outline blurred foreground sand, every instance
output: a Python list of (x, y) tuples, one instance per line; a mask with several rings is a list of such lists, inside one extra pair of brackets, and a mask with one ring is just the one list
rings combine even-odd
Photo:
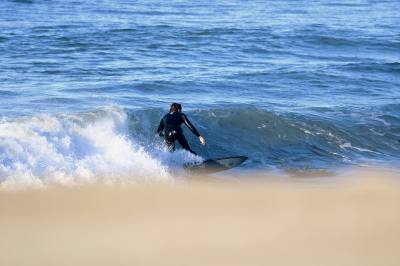
[(77, 188), (53, 188), (0, 193), (0, 265), (4, 266), (109, 265), (306, 265), (364, 265), (400, 265), (400, 178), (394, 174), (380, 174), (376, 173), (342, 182), (264, 182), (258, 181), (242, 183), (224, 182), (193, 182), (169, 185), (156, 184), (148, 185), (132, 185), (124, 187), (88, 186)]

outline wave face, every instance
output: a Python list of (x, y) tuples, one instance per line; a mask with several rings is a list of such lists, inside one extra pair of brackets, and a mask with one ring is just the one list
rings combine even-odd
[[(326, 169), (349, 165), (361, 165), (376, 162), (397, 162), (400, 158), (400, 118), (385, 114), (385, 109), (396, 109), (400, 112), (400, 105), (394, 105), (383, 108), (380, 113), (365, 117), (364, 110), (354, 111), (325, 108), (325, 117), (313, 114), (282, 113), (274, 111), (268, 111), (250, 106), (217, 108), (188, 112), (208, 141), (208, 146), (205, 150), (199, 145), (197, 140), (187, 131), (187, 135), (193, 144), (193, 148), (198, 151), (204, 157), (211, 157), (235, 155), (246, 155), (251, 158), (247, 165), (252, 168), (311, 169), (321, 168)], [(138, 135), (143, 134), (140, 138), (144, 145), (152, 145), (146, 141), (153, 132), (147, 126), (156, 124), (158, 119), (161, 115), (160, 109), (150, 109), (130, 112), (131, 131)]]

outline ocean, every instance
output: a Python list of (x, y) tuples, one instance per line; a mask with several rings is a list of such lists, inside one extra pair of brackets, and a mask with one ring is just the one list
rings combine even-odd
[[(271, 171), (289, 175), (305, 172), (313, 172), (328, 175), (354, 167), (400, 167), (400, 23), (399, 2), (395, 0), (379, 1), (224, 1), (32, 0), (0, 0), (0, 186), (45, 186), (51, 184), (112, 183), (169, 181), (185, 175), (182, 164), (209, 158), (243, 154), (250, 158), (235, 171)], [(192, 147), (201, 157), (196, 157), (181, 150), (172, 154), (164, 150), (163, 140), (154, 134), (159, 122), (173, 101), (181, 103), (184, 111), (206, 140), (207, 146), (201, 146), (195, 136), (185, 129), (186, 135)]]

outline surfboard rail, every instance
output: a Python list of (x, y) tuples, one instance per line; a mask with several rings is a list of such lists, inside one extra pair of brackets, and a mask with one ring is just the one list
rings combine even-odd
[(199, 164), (186, 166), (185, 168), (191, 172), (205, 174), (209, 174), (223, 171), (231, 169), (240, 165), (249, 158), (246, 156), (226, 156), (228, 157), (211, 158), (206, 160)]

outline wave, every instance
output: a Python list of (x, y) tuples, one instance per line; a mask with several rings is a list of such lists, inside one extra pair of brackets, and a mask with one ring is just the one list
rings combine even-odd
[(380, 73), (380, 72), (384, 73), (388, 73), (399, 74), (400, 72), (400, 63), (396, 62), (385, 63), (369, 62), (362, 62), (358, 63), (350, 63), (343, 66), (341, 67), (344, 69), (352, 71), (356, 71), (370, 73)]
[[(364, 110), (353, 114), (348, 110), (333, 110), (323, 115), (287, 113), (280, 113), (247, 106), (243, 107), (231, 107), (202, 110), (193, 110), (188, 114), (208, 141), (208, 146), (205, 150), (199, 145), (197, 140), (188, 132), (188, 137), (196, 150), (204, 157), (210, 157), (236, 155), (245, 155), (250, 157), (248, 167), (275, 167), (287, 169), (294, 168), (331, 168), (335, 166), (357, 164), (370, 159), (387, 160), (391, 158), (396, 160), (400, 158), (400, 141), (398, 118), (386, 115), (373, 115), (360, 119)], [(162, 113), (160, 109), (151, 109), (130, 112), (130, 130), (144, 146), (153, 144), (147, 141), (154, 133), (154, 129)]]
[(7, 97), (12, 97), (19, 96), (19, 94), (18, 93), (6, 90), (0, 90), (0, 96)]
[(116, 107), (109, 107), (84, 113), (55, 115), (44, 114), (31, 117), (9, 119), (3, 118), (0, 122), (0, 187), (43, 186), (54, 184), (69, 185), (87, 183), (117, 183), (157, 181), (171, 181), (185, 173), (182, 167), (185, 163), (198, 162), (205, 158), (224, 156), (245, 155), (250, 159), (242, 167), (252, 169), (281, 169), (289, 172), (295, 170), (333, 170), (344, 166), (365, 164), (369, 161), (386, 163), (391, 161), (398, 162), (400, 158), (400, 118), (391, 111), (391, 115), (382, 112), (399, 107), (393, 104), (381, 108), (381, 113), (362, 117), (363, 111), (336, 110), (330, 109), (316, 115), (314, 110), (308, 113), (282, 113), (260, 109), (249, 106), (211, 108), (202, 110), (190, 110), (186, 113), (207, 141), (207, 146), (203, 148), (189, 131), (186, 135), (193, 148), (201, 157), (194, 156), (185, 151), (179, 151), (172, 154), (164, 150), (162, 139), (155, 135), (155, 130), (165, 110), (157, 108), (126, 110)]
[(33, 0), (13, 0), (12, 2), (18, 3), (29, 4), (33, 4), (34, 3)]

